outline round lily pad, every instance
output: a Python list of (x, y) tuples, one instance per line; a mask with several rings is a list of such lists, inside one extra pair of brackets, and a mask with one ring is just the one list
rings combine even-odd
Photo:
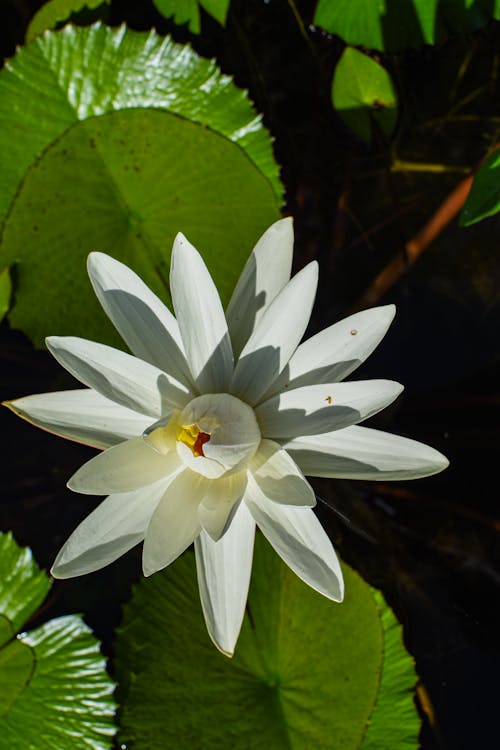
[(18, 290), (9, 316), (12, 325), (25, 331), (39, 345), (47, 334), (72, 334), (114, 343), (120, 341), (96, 301), (86, 274), (86, 257), (91, 250), (103, 251), (127, 263), (163, 298), (168, 297), (168, 276), (171, 247), (176, 233), (181, 230), (202, 252), (224, 300), (228, 300), (239, 273), (253, 245), (265, 228), (279, 217), (277, 201), (269, 181), (238, 145), (205, 127), (165, 111), (139, 108), (111, 113), (76, 124), (51, 146), (27, 173), (4, 226), (1, 250), (4, 264), (17, 263)]
[(113, 720), (115, 708), (112, 696), (114, 685), (106, 673), (105, 661), (99, 650), (99, 644), (81, 618), (75, 615), (57, 618), (27, 633), (15, 633), (35, 611), (50, 587), (50, 579), (36, 565), (29, 550), (19, 548), (10, 534), (0, 534), (0, 577), (2, 584), (0, 591), (0, 750), (109, 750), (116, 730)]
[(400, 627), (381, 596), (371, 588), (353, 571), (345, 565), (346, 599), (342, 605), (334, 604), (308, 588), (285, 566), (262, 537), (258, 536), (247, 612), (233, 661), (228, 659), (215, 650), (207, 634), (199, 605), (193, 554), (187, 553), (166, 571), (140, 583), (126, 608), (116, 643), (116, 666), (122, 710), (121, 740), (132, 750), (155, 750), (166, 747), (247, 750), (269, 747), (274, 750), (350, 748), (368, 750), (378, 747), (416, 748), (419, 722), (412, 698), (415, 676), (413, 662), (402, 645)]
[(210, 128), (239, 145), (270, 182), (277, 199), (281, 201), (282, 189), (273, 155), (270, 136), (243, 91), (235, 86), (229, 76), (222, 75), (212, 61), (201, 58), (189, 46), (176, 44), (169, 38), (162, 38), (154, 32), (138, 33), (125, 28), (111, 29), (98, 23), (89, 28), (79, 28), (69, 25), (60, 31), (47, 32), (19, 51), (0, 71), (0, 220), (4, 217), (27, 168), (58, 138), (75, 123), (110, 112), (139, 107), (163, 109)]

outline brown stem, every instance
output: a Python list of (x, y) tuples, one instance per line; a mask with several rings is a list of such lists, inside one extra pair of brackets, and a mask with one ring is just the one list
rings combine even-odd
[(469, 193), (474, 175), (470, 174), (460, 182), (439, 207), (435, 213), (419, 232), (406, 243), (405, 251), (394, 258), (389, 263), (376, 277), (372, 283), (352, 308), (352, 312), (371, 307), (379, 302), (384, 295), (408, 270), (436, 238), (456, 216), (462, 208)]

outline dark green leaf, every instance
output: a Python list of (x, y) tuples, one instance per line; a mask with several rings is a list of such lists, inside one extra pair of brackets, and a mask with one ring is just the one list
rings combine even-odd
[(188, 30), (195, 34), (199, 34), (201, 29), (200, 22), (200, 14), (198, 0), (153, 0), (154, 4), (159, 12), (167, 19), (173, 18), (174, 22), (179, 25), (188, 24)]
[(0, 321), (1, 321), (9, 309), (12, 287), (9, 267), (6, 267), (0, 273)]
[[(45, 573), (38, 568), (30, 550), (26, 548), (22, 549), (18, 547), (11, 533), (0, 534), (0, 580), (2, 584), (0, 588), (0, 614), (9, 621), (11, 628), (11, 634), (18, 631), (35, 611), (44, 599), (50, 587), (50, 582)], [(8, 631), (0, 626), (0, 632), (8, 633)], [(0, 641), (0, 646), (4, 643), (6, 639)]]
[(367, 729), (362, 745), (362, 750), (379, 750), (383, 748), (398, 748), (398, 750), (411, 750), (417, 746), (417, 739), (420, 729), (420, 720), (411, 697), (415, 688), (416, 676), (413, 661), (408, 655), (403, 643), (401, 626), (379, 591), (370, 589), (377, 603), (384, 633), (384, 657), (376, 706)]
[(200, 5), (213, 17), (222, 25), (225, 25), (230, 4), (230, 0), (199, 0)]
[(386, 69), (373, 59), (353, 48), (346, 48), (343, 53), (335, 70), (332, 87), (332, 100), (334, 106), (348, 126), (366, 142), (371, 142), (372, 121), (376, 121), (387, 136), (391, 135), (397, 120), (397, 96), (390, 76)]
[(475, 177), (469, 194), (461, 213), (460, 222), (461, 226), (469, 226), (485, 218), (496, 214), (500, 209), (500, 150), (495, 150), (485, 161), (478, 171)]
[[(199, 606), (193, 555), (187, 554), (166, 571), (142, 582), (135, 590), (130, 604), (126, 606), (116, 645), (116, 661), (122, 701), (122, 741), (135, 750), (156, 750), (164, 747), (244, 750), (310, 748), (317, 750), (371, 748), (378, 737), (379, 747), (417, 747), (418, 722), (411, 694), (415, 679), (412, 660), (402, 648), (400, 629), (380, 596), (372, 590), (351, 570), (345, 566), (346, 600), (342, 605), (333, 604), (304, 585), (281, 561), (261, 537), (257, 538), (248, 612), (232, 662), (217, 652), (207, 635)], [(366, 746), (363, 742), (369, 723), (375, 728), (366, 735)], [(399, 708), (392, 715), (389, 708), (392, 703)], [(383, 712), (377, 730), (377, 710)], [(397, 673), (402, 679), (391, 679)]]
[(221, 25), (225, 25), (230, 0), (152, 0), (159, 12), (167, 19), (173, 18), (174, 22), (179, 25), (188, 24), (188, 29), (195, 34), (200, 34), (200, 5), (208, 13), (218, 21)]
[(35, 659), (33, 650), (19, 640), (12, 640), (0, 649), (0, 721), (6, 716), (30, 682), (35, 665)]
[(349, 44), (362, 46), (383, 51), (397, 51), (410, 47), (416, 47), (426, 44), (434, 44), (452, 35), (463, 35), (483, 26), (491, 17), (500, 19), (500, 4), (499, 0), (432, 0), (337, 0), (319, 0), (314, 17), (314, 23), (330, 32), (338, 35)]
[(27, 43), (31, 41), (37, 36), (48, 30), (53, 29), (61, 23), (68, 20), (72, 15), (86, 9), (93, 10), (104, 4), (109, 5), (112, 0), (49, 0), (34, 15), (27, 29), (25, 38)]

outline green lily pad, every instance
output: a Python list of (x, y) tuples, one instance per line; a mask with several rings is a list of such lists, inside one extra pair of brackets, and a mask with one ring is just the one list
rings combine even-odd
[(496, 150), (483, 162), (475, 177), (471, 189), (461, 213), (460, 218), (460, 224), (463, 226), (469, 226), (481, 220), (497, 213), (500, 209), (500, 150)]
[(202, 126), (161, 110), (136, 109), (116, 112), (82, 122), (70, 129), (29, 169), (4, 226), (1, 250), (4, 263), (17, 263), (18, 293), (8, 316), (12, 325), (25, 331), (40, 346), (47, 334), (72, 334), (114, 343), (120, 341), (98, 304), (86, 274), (86, 258), (91, 249), (106, 252), (132, 266), (159, 295), (166, 298), (170, 254), (174, 236), (180, 229), (200, 249), (209, 265), (223, 299), (227, 301), (253, 244), (268, 225), (279, 217), (278, 205), (269, 182), (241, 149), (226, 138)]
[[(66, 27), (60, 31), (46, 33), (18, 52), (0, 72), (0, 221), (5, 215), (28, 168), (56, 139), (77, 122), (119, 110), (141, 107), (163, 109), (214, 130), (240, 146), (271, 184), (277, 200), (281, 201), (282, 189), (272, 152), (271, 139), (251, 105), (245, 92), (237, 88), (229, 77), (221, 74), (213, 62), (199, 57), (190, 47), (176, 44), (169, 38), (162, 39), (155, 32), (137, 33), (124, 28), (113, 29), (97, 24), (89, 28)], [(223, 165), (217, 165), (220, 173)]]
[(391, 136), (397, 121), (397, 95), (390, 75), (386, 69), (372, 58), (353, 48), (345, 48), (335, 70), (332, 86), (332, 97), (333, 105), (347, 125), (368, 144), (372, 139), (372, 121), (376, 122), (387, 136)]
[(10, 269), (7, 267), (0, 272), (0, 321), (3, 319), (9, 309), (12, 289), (12, 284), (10, 274)]
[(200, 14), (200, 6), (222, 25), (225, 25), (230, 2), (230, 0), (153, 0), (154, 4), (160, 13), (167, 19), (172, 18), (179, 25), (187, 24), (189, 31), (195, 34), (199, 34), (201, 29)]
[(411, 696), (416, 679), (412, 660), (402, 645), (400, 627), (380, 595), (372, 590), (355, 572), (345, 566), (346, 601), (338, 606), (312, 591), (289, 570), (262, 538), (258, 536), (247, 612), (233, 661), (217, 652), (207, 635), (199, 604), (193, 555), (187, 553), (165, 572), (139, 583), (126, 607), (115, 645), (116, 665), (122, 709), (121, 741), (133, 750), (158, 750), (163, 747), (246, 750), (268, 747), (274, 750), (350, 748), (369, 750), (376, 747), (417, 748), (419, 721)]
[(330, 32), (338, 35), (350, 45), (361, 45), (371, 49), (392, 52), (442, 41), (450, 36), (467, 34), (483, 26), (492, 18), (500, 19), (500, 0), (416, 0), (336, 0), (318, 0), (313, 23)]
[(94, 10), (103, 5), (110, 5), (111, 0), (49, 0), (36, 12), (31, 21), (26, 32), (25, 39), (27, 43), (45, 31), (53, 29), (63, 22), (68, 20), (72, 15), (84, 10)]
[[(0, 612), (4, 626), (0, 623), (0, 632), (13, 634), (19, 630), (44, 600), (50, 588), (50, 581), (46, 574), (38, 568), (30, 550), (26, 548), (19, 548), (10, 533), (6, 534), (0, 534), (0, 579), (3, 583), (0, 587)], [(9, 631), (5, 629), (5, 619), (9, 624)], [(4, 644), (7, 639), (0, 639), (0, 647)]]
[(110, 750), (116, 729), (113, 723), (115, 706), (112, 697), (114, 686), (106, 673), (105, 662), (100, 652), (98, 643), (80, 617), (72, 615), (54, 619), (28, 633), (15, 634), (38, 607), (50, 587), (50, 579), (37, 566), (29, 550), (19, 548), (10, 534), (0, 534), (0, 576), (2, 583), (0, 590), (0, 750)]
[(87, 29), (68, 28), (40, 36), (0, 72), (0, 151), (3, 167), (0, 176), (0, 211), (4, 216), (0, 255), (1, 264), (16, 264), (17, 293), (9, 317), (11, 324), (25, 331), (40, 346), (48, 333), (80, 335), (113, 344), (121, 343), (96, 302), (85, 274), (85, 260), (91, 249), (106, 252), (133, 266), (162, 297), (166, 296), (170, 252), (174, 235), (181, 230), (202, 250), (226, 301), (252, 246), (265, 228), (278, 217), (281, 190), (268, 136), (243, 93), (210, 62), (199, 58), (192, 50), (152, 34), (107, 29), (99, 25)]

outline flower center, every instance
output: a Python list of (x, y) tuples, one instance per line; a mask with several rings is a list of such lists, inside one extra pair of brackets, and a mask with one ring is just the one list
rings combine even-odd
[(205, 394), (192, 399), (175, 418), (177, 451), (184, 464), (192, 470), (209, 478), (217, 478), (229, 473), (243, 470), (258, 448), (261, 438), (259, 427), (253, 409), (242, 401), (229, 394)]
[(197, 424), (193, 424), (188, 426), (179, 427), (177, 437), (178, 440), (190, 448), (195, 457), (204, 456), (203, 445), (209, 441), (211, 436), (210, 433), (202, 432)]

